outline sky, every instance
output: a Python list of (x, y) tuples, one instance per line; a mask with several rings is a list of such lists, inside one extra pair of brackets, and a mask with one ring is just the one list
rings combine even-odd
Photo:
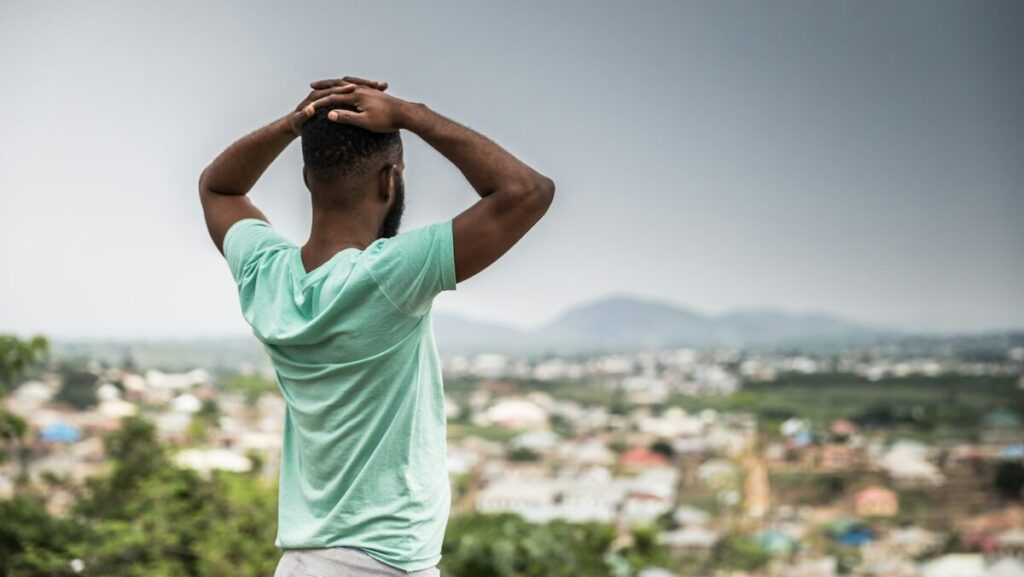
[[(556, 197), (546, 216), (499, 263), (436, 298), (434, 310), (532, 328), (571, 307), (621, 293), (656, 299), (710, 313), (769, 307), (791, 312), (825, 312), (883, 327), (950, 332), (1024, 327), (1024, 14), (1018, 2), (488, 2), (142, 2), (41, 3), (0, 0), (0, 331), (58, 337), (180, 337), (248, 334), (229, 270), (207, 235), (197, 194), (198, 175), (229, 143), (285, 114), (306, 96), (311, 80), (352, 75), (389, 81), (391, 94), (421, 103), (488, 136), (557, 183)], [(412, 134), (405, 133), (407, 204), (402, 230), (453, 217), (479, 199), (455, 167)], [(302, 182), (299, 143), (292, 143), (250, 194), (276, 227), (300, 245), (307, 240), (311, 206)]]

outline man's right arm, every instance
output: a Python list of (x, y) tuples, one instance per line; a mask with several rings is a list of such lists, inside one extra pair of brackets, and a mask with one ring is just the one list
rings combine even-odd
[(495, 262), (523, 237), (547, 211), (553, 199), (555, 185), (551, 179), (541, 174), (486, 137), (431, 110), (424, 104), (408, 103), (403, 112), (403, 127), (416, 134), (454, 164), (481, 197), (474, 205), (454, 217), (452, 224), (455, 257), (456, 283), (468, 279)]

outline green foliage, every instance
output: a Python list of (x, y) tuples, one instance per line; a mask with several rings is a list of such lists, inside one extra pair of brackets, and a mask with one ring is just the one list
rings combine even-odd
[(745, 571), (753, 571), (763, 568), (770, 561), (771, 557), (769, 553), (763, 549), (751, 538), (741, 534), (733, 533), (720, 540), (713, 550), (712, 556), (715, 567)]
[(132, 490), (140, 480), (152, 476), (162, 467), (166, 466), (167, 462), (164, 447), (157, 441), (155, 424), (141, 417), (128, 417), (123, 420), (120, 429), (109, 434), (104, 439), (105, 452), (112, 462), (113, 472), (106, 480), (111, 490), (115, 492)]
[(574, 423), (570, 418), (560, 414), (555, 414), (551, 416), (551, 427), (552, 431), (561, 436), (566, 437), (572, 437), (576, 433)]
[(214, 577), (222, 575), (273, 575), (280, 553), (274, 545), (277, 527), (277, 493), (275, 485), (262, 483), (255, 477), (224, 473), (216, 475), (211, 482), (213, 492), (217, 495), (208, 508), (209, 522), (205, 532), (205, 537), (196, 544), (195, 549), (199, 559), (198, 567), (200, 575)]
[(42, 360), (49, 352), (49, 342), (45, 337), (38, 335), (26, 340), (22, 340), (13, 335), (0, 335), (0, 393), (13, 386), (16, 379), (20, 378), (28, 368)]
[(593, 523), (575, 524), (557, 521), (542, 525), (529, 524), (516, 514), (502, 513), (453, 518), (448, 525), (442, 554), (441, 571), (443, 575), (485, 577), (611, 576), (610, 569), (605, 563), (602, 556), (608, 550), (615, 536), (612, 527)]
[(449, 422), (447, 426), (448, 438), (453, 440), (471, 436), (477, 436), (487, 440), (505, 442), (522, 433), (523, 431), (519, 429), (515, 429), (498, 426), (484, 426), (478, 425), (453, 423)]
[(259, 397), (266, 393), (273, 393), (278, 391), (278, 386), (276, 382), (271, 380), (266, 379), (258, 375), (252, 374), (250, 375), (237, 375), (225, 381), (221, 385), (223, 389), (242, 393), (250, 406), (255, 404)]
[(620, 388), (616, 388), (611, 394), (611, 398), (607, 405), (609, 414), (623, 416), (627, 415), (631, 407), (631, 405), (627, 399), (624, 391)]
[(779, 422), (793, 415), (808, 419), (820, 426), (826, 426), (836, 419), (852, 419), (867, 427), (897, 427), (921, 433), (942, 434), (954, 439), (973, 439), (984, 414), (997, 409), (1009, 409), (1024, 413), (1024, 391), (1017, 386), (1016, 377), (959, 375), (888, 377), (875, 382), (851, 373), (805, 374), (781, 374), (775, 381), (745, 383), (743, 390), (728, 397), (672, 396), (669, 403), (679, 405), (689, 411), (698, 411), (707, 408), (723, 411), (754, 413), (767, 427), (766, 431), (777, 435)]
[(96, 404), (97, 400), (97, 386), (99, 377), (91, 372), (77, 370), (64, 373), (62, 385), (54, 400), (58, 402), (64, 402), (79, 410), (85, 409)]
[(657, 566), (666, 566), (670, 564), (671, 560), (666, 549), (657, 542), (657, 536), (663, 529), (656, 525), (636, 527), (632, 531), (632, 546), (620, 552), (632, 567), (640, 568), (652, 565)]
[(994, 480), (995, 488), (1002, 497), (1009, 499), (1019, 499), (1024, 488), (1024, 464), (1013, 461), (1003, 461), (997, 466)]
[(28, 430), (28, 424), (20, 417), (4, 410), (0, 410), (0, 443), (0, 463), (4, 462), (9, 452), (20, 445), (24, 438)]
[(218, 427), (221, 414), (219, 407), (216, 401), (211, 399), (203, 401), (200, 411), (195, 414), (192, 419), (186, 432), (187, 439), (193, 444), (204, 444), (210, 441), (210, 432)]
[(217, 474), (206, 480), (194, 472), (176, 467), (156, 437), (155, 427), (147, 419), (126, 418), (121, 429), (103, 439), (113, 467), (107, 476), (90, 479), (73, 513), (89, 528), (72, 548), (84, 562), (86, 575), (132, 576), (137, 575), (185, 575), (198, 577), (224, 575), (254, 576), (272, 574), (280, 555), (274, 544), (276, 532), (276, 489), (251, 475)]
[[(211, 505), (219, 496), (193, 472), (176, 468), (165, 463), (146, 476), (135, 477), (133, 484), (115, 501), (105, 501), (106, 507), (98, 507), (99, 503), (83, 511), (92, 529), (80, 554), (91, 574), (104, 575), (197, 575), (199, 558), (195, 547), (203, 540), (211, 515)], [(104, 490), (97, 494), (107, 495), (112, 492)]]
[(203, 445), (209, 442), (210, 438), (210, 427), (207, 422), (194, 416), (185, 431), (185, 436), (189, 444), (194, 445)]
[(481, 385), (481, 379), (476, 377), (466, 376), (445, 376), (444, 381), (444, 385), (445, 391), (450, 393), (459, 392), (464, 392), (466, 393), (473, 392), (479, 389)]
[(671, 444), (667, 441), (663, 439), (658, 439), (650, 445), (649, 450), (652, 452), (661, 454), (670, 459), (674, 457), (675, 452)]
[(72, 520), (63, 520), (52, 516), (48, 513), (42, 500), (35, 497), (17, 496), (9, 500), (0, 500), (0, 571), (0, 575), (71, 575), (68, 562), (73, 556), (70, 548), (84, 528)]
[(782, 470), (770, 472), (770, 479), (771, 485), (777, 493), (776, 498), (783, 502), (795, 504), (824, 505), (832, 503), (846, 494), (848, 476), (835, 473), (829, 473), (806, 470)]
[[(26, 370), (47, 355), (49, 351), (49, 341), (44, 337), (38, 335), (26, 341), (21, 340), (12, 335), (0, 335), (0, 396), (2, 396)], [(22, 447), (25, 435), (28, 429), (27, 423), (20, 417), (0, 408), (0, 463), (4, 462), (10, 453), (17, 451)]]
[(524, 447), (516, 447), (506, 452), (506, 459), (515, 462), (530, 462), (539, 460), (539, 455), (531, 449)]

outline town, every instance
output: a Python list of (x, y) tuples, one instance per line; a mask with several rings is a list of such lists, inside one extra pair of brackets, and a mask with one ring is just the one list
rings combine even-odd
[[(942, 577), (1024, 576), (1024, 414), (1024, 347), (1013, 343), (982, 354), (943, 346), (924, 352), (898, 346), (853, 348), (829, 353), (680, 349), (569, 356), (522, 357), (493, 353), (446, 357), (444, 369), (453, 518), (510, 514), (533, 526), (554, 522), (597, 523), (612, 528), (614, 540), (603, 558), (613, 574), (649, 577), (715, 575)], [(59, 518), (73, 509), (78, 486), (110, 469), (103, 438), (117, 431), (126, 418), (151, 421), (160, 443), (168, 447), (176, 466), (205, 476), (227, 474), (255, 476), (272, 485), (276, 479), (285, 405), (267, 365), (226, 370), (201, 367), (180, 371), (79, 358), (53, 359), (10, 385), (3, 406), (28, 426), (20, 442), (9, 440), (0, 475), (0, 500), (33, 490), (44, 497), (48, 513)], [(634, 544), (639, 535), (648, 535), (663, 556), (658, 564), (633, 568), (617, 550)]]

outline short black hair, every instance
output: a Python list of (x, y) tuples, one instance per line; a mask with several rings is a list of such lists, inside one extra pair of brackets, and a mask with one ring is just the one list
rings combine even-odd
[[(342, 179), (360, 178), (371, 172), (379, 170), (389, 164), (398, 162), (402, 154), (402, 143), (399, 131), (384, 133), (375, 132), (352, 125), (332, 121), (326, 116), (331, 109), (355, 110), (349, 105), (333, 104), (317, 108), (314, 115), (303, 124), (301, 140), (304, 164), (314, 181), (319, 185), (329, 187)], [(318, 200), (339, 206), (349, 205), (362, 199), (323, 198)], [(312, 191), (314, 195), (328, 191)]]

